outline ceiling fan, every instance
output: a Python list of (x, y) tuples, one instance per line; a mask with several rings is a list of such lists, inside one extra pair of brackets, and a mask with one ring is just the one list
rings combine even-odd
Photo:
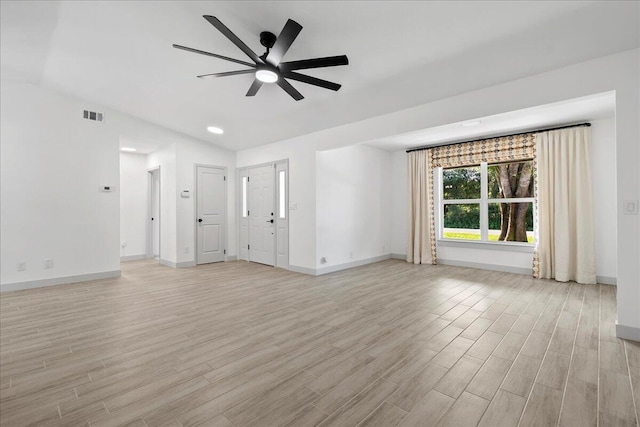
[(290, 79), (336, 91), (340, 89), (340, 84), (298, 73), (295, 70), (348, 65), (348, 59), (346, 55), (317, 58), (285, 62), (280, 62), (302, 29), (301, 25), (289, 18), (280, 34), (277, 38), (273, 33), (265, 31), (260, 33), (260, 43), (266, 48), (266, 52), (259, 57), (215, 16), (205, 15), (203, 17), (246, 54), (254, 63), (244, 61), (184, 46), (173, 44), (174, 48), (209, 56), (244, 65), (251, 68), (241, 70), (209, 74), (198, 75), (197, 78), (208, 78), (221, 77), (253, 73), (256, 77), (245, 96), (255, 96), (258, 91), (264, 83), (276, 83), (293, 98), (298, 101), (304, 98), (286, 79)]

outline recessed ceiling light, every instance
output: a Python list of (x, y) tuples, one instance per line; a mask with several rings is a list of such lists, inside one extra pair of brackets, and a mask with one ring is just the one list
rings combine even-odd
[(224, 133), (223, 129), (222, 129), (218, 127), (213, 126), (209, 126), (208, 128), (207, 126), (207, 130), (212, 133), (217, 134), (222, 134)]
[(463, 128), (464, 127), (470, 127), (479, 125), (483, 122), (475, 120), (477, 121), (473, 121), (462, 123)]
[(261, 69), (257, 70), (255, 75), (258, 80), (263, 82), (266, 83), (273, 83), (277, 81), (278, 79), (278, 75), (273, 71), (266, 69)]
[(136, 152), (137, 150), (136, 148), (128, 147), (123, 147), (119, 150), (126, 152)]

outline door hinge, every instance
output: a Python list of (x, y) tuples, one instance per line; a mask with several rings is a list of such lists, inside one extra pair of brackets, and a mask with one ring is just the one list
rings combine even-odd
[(247, 210), (247, 216), (250, 216), (250, 212), (251, 211)]
[(250, 177), (247, 176), (247, 182), (251, 181), (250, 180)]
[(250, 249), (250, 245), (248, 245), (247, 249), (249, 250)]
[(225, 177), (224, 175), (223, 180), (226, 181), (226, 176)]
[(227, 249), (223, 250), (223, 253), (226, 254), (226, 250)]

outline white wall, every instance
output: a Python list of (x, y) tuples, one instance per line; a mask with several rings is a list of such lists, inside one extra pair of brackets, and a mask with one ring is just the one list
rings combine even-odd
[[(616, 230), (617, 219), (615, 214), (616, 206), (616, 193), (610, 190), (616, 187), (615, 164), (615, 118), (592, 120), (592, 151), (591, 156), (593, 187), (597, 275), (608, 283), (616, 280), (617, 241)], [(491, 249), (464, 246), (462, 245), (450, 246), (438, 243), (437, 256), (442, 263), (489, 265), (509, 271), (528, 271), (532, 269), (533, 253), (498, 250), (493, 244)], [(392, 172), (391, 177), (394, 196), (392, 200), (395, 219), (392, 224), (393, 248), (394, 253), (406, 254), (408, 218), (406, 171), (406, 154), (404, 150), (393, 153)]]
[(407, 169), (407, 158), (405, 150), (402, 150), (391, 153), (391, 161), (389, 177), (390, 181), (390, 194), (391, 216), (392, 220), (390, 229), (391, 253), (397, 256), (399, 255), (406, 256), (407, 251), (408, 225), (408, 204)]
[[(195, 263), (195, 164), (227, 167), (227, 256), (237, 256), (236, 239), (235, 178), (235, 153), (227, 150), (221, 149), (206, 143), (195, 140), (185, 140), (176, 145), (176, 186), (174, 195), (176, 202), (176, 239), (177, 263)], [(192, 195), (190, 198), (181, 198), (179, 194), (182, 190), (189, 190)]]
[(616, 182), (616, 147), (615, 118), (592, 120), (592, 149), (591, 158), (594, 207), (595, 239), (597, 274), (600, 278), (617, 278), (617, 222), (616, 209), (617, 205)]
[(146, 256), (146, 239), (148, 192), (148, 183), (147, 160), (146, 155), (122, 152), (120, 156), (120, 237), (120, 257)]
[[(82, 111), (89, 105), (51, 92), (34, 85), (2, 81), (0, 115), (0, 197), (1, 271), (0, 280), (3, 286), (15, 283), (101, 273), (119, 274), (119, 157), (118, 138), (113, 125), (107, 122), (101, 123), (82, 119)], [(53, 259), (53, 269), (43, 269), (43, 259)], [(99, 185), (109, 185), (116, 188), (111, 192), (99, 192)], [(26, 262), (26, 271), (17, 271), (17, 262)]]
[[(317, 266), (322, 268), (364, 260), (391, 253), (390, 238), (390, 157), (390, 153), (375, 148), (364, 146), (353, 146), (344, 148), (319, 152), (316, 153), (317, 245)], [(322, 257), (327, 259), (326, 265), (319, 262)]]

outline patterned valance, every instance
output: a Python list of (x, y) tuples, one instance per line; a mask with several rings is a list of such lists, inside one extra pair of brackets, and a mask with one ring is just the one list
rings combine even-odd
[(531, 158), (535, 158), (535, 134), (530, 133), (517, 135), (495, 138), (436, 147), (430, 149), (433, 168), (440, 167), (460, 167), (480, 164), (482, 162), (492, 163), (514, 161)]

